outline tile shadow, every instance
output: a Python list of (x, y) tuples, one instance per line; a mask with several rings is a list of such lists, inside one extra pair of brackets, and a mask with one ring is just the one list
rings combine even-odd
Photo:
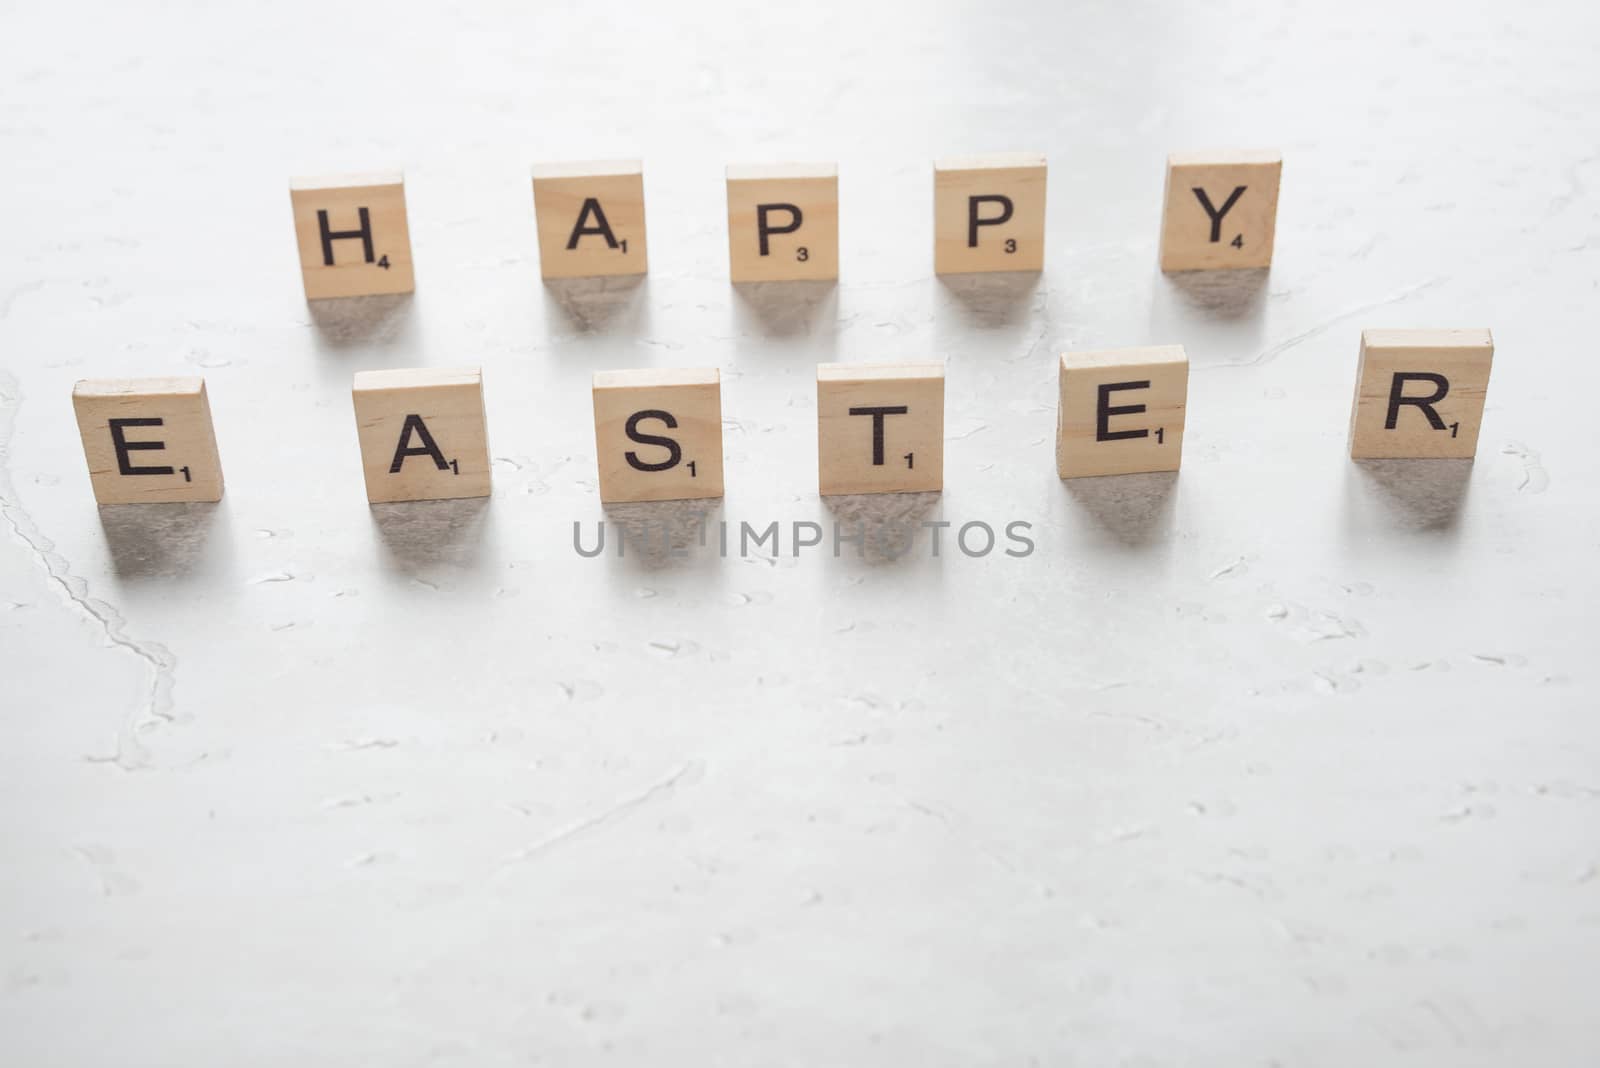
[(984, 329), (993, 329), (1020, 324), (1030, 316), (1033, 296), (1040, 283), (1042, 271), (1023, 272), (996, 272), (937, 275), (942, 288), (969, 323)]
[(1452, 533), (1456, 531), (1469, 489), (1474, 463), (1473, 459), (1369, 459), (1352, 461), (1358, 486), (1365, 488), (1367, 498), (1378, 502), (1397, 526), (1421, 532)]
[(390, 558), (409, 574), (443, 566), (466, 568), (474, 563), (482, 547), (492, 496), (449, 500), (378, 503), (369, 505), (373, 525)]
[(1170, 535), (1173, 501), (1180, 472), (1172, 471), (1072, 478), (1060, 480), (1069, 494), (1097, 529), (1125, 548), (1136, 549), (1159, 543)]
[(1201, 270), (1163, 273), (1168, 283), (1191, 307), (1216, 318), (1231, 319), (1254, 318), (1259, 314), (1266, 301), (1270, 268), (1253, 269)]
[(835, 530), (831, 533), (835, 545), (840, 556), (847, 555), (853, 545), (858, 556), (870, 564), (892, 563), (904, 557), (919, 541), (922, 535), (924, 517), (937, 506), (942, 496), (938, 491), (922, 492), (825, 495), (820, 498), (833, 517)]
[(413, 294), (400, 294), (328, 299), (307, 301), (310, 318), (324, 345), (331, 349), (341, 349), (376, 343), (385, 344), (395, 342), (408, 329), (411, 321), (409, 313), (413, 305)]
[[(169, 579), (209, 573), (231, 558), (227, 513), (222, 502), (100, 505), (97, 513), (110, 551), (113, 571), (119, 580)], [(214, 533), (223, 547), (219, 551), (208, 548)]]

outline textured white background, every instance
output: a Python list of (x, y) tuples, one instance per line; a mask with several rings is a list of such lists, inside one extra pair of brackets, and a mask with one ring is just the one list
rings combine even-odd
[[(0, 58), (0, 1057), (6, 1065), (1288, 1065), (1588, 1066), (1600, 1047), (1600, 732), (1596, 310), (1600, 305), (1598, 9), (1591, 3), (1185, 3), (619, 5), (4, 3)], [(829, 520), (814, 491), (814, 363), (934, 358), (949, 361), (947, 483), (929, 518), (1034, 523), (1032, 558), (775, 559), (579, 560), (570, 525), (599, 519), (587, 387), (593, 369), (687, 364), (723, 368), (728, 494), (712, 521)], [(1343, 441), (1362, 326), (1485, 326), (1499, 345), (1477, 463), (1352, 465)], [(356, 369), (482, 363), (497, 481), (488, 503), (367, 507), (347, 389)], [(95, 509), (70, 410), (77, 377), (205, 373), (229, 485), (217, 508)], [(1182, 477), (1062, 484), (1052, 473), (1055, 356), (1064, 347), (1185, 343), (1194, 367)], [(301, 295), (286, 187), (291, 173), (405, 168), (419, 287), (414, 297), (308, 308)], [(1164, 278), (1154, 267), (1165, 152), (1231, 145), (1281, 147), (1286, 159), (1275, 268), (1241, 279)], [(838, 287), (735, 290), (726, 283), (723, 163), (832, 158), (841, 162), (843, 273)], [(939, 280), (930, 275), (930, 158), (990, 149), (1050, 155), (1049, 251), (1043, 276)], [(637, 287), (539, 283), (527, 167), (534, 159), (645, 158), (652, 273)]]

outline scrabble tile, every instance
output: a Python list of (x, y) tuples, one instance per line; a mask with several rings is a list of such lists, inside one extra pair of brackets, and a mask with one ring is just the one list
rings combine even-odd
[(753, 166), (729, 166), (726, 173), (731, 281), (736, 282), (837, 279), (839, 258), (837, 165), (830, 164), (777, 164)]
[(941, 362), (864, 365), (822, 364), (817, 369), (819, 488), (823, 495), (942, 490), (945, 368)]
[(722, 431), (719, 372), (715, 369), (652, 369), (596, 373), (592, 382), (600, 497), (605, 503), (718, 497), (723, 495)]
[(559, 163), (534, 166), (532, 176), (542, 276), (547, 279), (558, 278), (644, 274), (648, 271), (642, 162), (635, 161)]
[(176, 377), (124, 380), (84, 380), (74, 384), (73, 403), (96, 500), (101, 504), (199, 502), (215, 502), (223, 496), (223, 479), (204, 378)]
[(481, 370), (473, 369), (404, 369), (357, 372), (352, 394), (368, 501), (372, 503), (482, 497), (492, 492)]
[(368, 295), (408, 293), (415, 287), (402, 175), (390, 174), (296, 179), (291, 182), (291, 199), (306, 297), (311, 300)]
[(1494, 349), (1489, 329), (1405, 330), (1381, 329), (1363, 331), (1351, 423), (1350, 448), (1351, 458), (1472, 458), (1476, 451)]
[(1057, 470), (1061, 478), (1178, 470), (1181, 458), (1189, 364), (1182, 346), (1153, 347), (1066, 353), (1060, 359), (1060, 401), (1057, 431)]
[(1175, 154), (1168, 157), (1160, 258), (1162, 271), (1268, 267), (1272, 260), (1282, 159), (1277, 152), (1225, 151), (1221, 152)]
[(1043, 268), (1047, 166), (1044, 155), (1008, 153), (940, 160), (934, 163), (934, 198), (935, 272), (940, 274), (999, 271), (1039, 271)]

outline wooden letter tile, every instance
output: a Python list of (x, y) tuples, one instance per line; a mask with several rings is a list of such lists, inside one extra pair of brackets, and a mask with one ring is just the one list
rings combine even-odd
[(1381, 329), (1363, 331), (1351, 425), (1350, 448), (1352, 458), (1472, 458), (1476, 451), (1494, 349), (1489, 329), (1405, 330)]
[(736, 282), (837, 279), (839, 258), (837, 166), (832, 164), (782, 164), (758, 166), (729, 166), (726, 170), (731, 281)]
[(1259, 268), (1271, 266), (1282, 160), (1277, 152), (1225, 152), (1175, 154), (1168, 157), (1160, 259), (1162, 271), (1232, 268)]
[(596, 373), (592, 382), (600, 495), (603, 502), (652, 501), (723, 496), (722, 426), (720, 398), (720, 373), (715, 369), (653, 369)]
[(558, 278), (642, 274), (647, 272), (647, 256), (642, 162), (630, 161), (546, 164), (534, 167), (532, 176), (542, 276), (547, 279)]
[(403, 177), (396, 174), (297, 179), (291, 182), (291, 198), (306, 298), (314, 299), (413, 292), (414, 285)]
[(1060, 360), (1060, 399), (1057, 434), (1057, 469), (1061, 478), (1178, 470), (1180, 466), (1188, 379), (1188, 360), (1181, 345), (1066, 353)]
[(204, 379), (195, 377), (78, 381), (73, 389), (73, 402), (96, 500), (102, 504), (137, 503), (215, 502), (223, 496), (223, 479)]
[(479, 497), (490, 495), (491, 481), (481, 371), (474, 369), (405, 369), (359, 372), (354, 377), (353, 400), (368, 498), (371, 503)]
[(866, 365), (822, 364), (817, 369), (819, 472), (820, 491), (823, 495), (942, 490), (945, 368), (941, 362)]
[(1045, 157), (1035, 154), (1009, 153), (935, 161), (934, 168), (934, 196), (935, 272), (940, 274), (999, 271), (1039, 271), (1043, 268), (1047, 169)]

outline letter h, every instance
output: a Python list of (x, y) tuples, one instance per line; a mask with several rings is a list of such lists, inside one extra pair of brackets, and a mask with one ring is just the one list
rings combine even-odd
[(321, 242), (325, 266), (334, 266), (335, 262), (332, 242), (338, 240), (360, 238), (363, 243), (365, 263), (373, 263), (375, 258), (372, 233), (368, 208), (363, 206), (358, 209), (360, 226), (358, 230), (330, 231), (328, 212), (322, 208), (317, 211)]

